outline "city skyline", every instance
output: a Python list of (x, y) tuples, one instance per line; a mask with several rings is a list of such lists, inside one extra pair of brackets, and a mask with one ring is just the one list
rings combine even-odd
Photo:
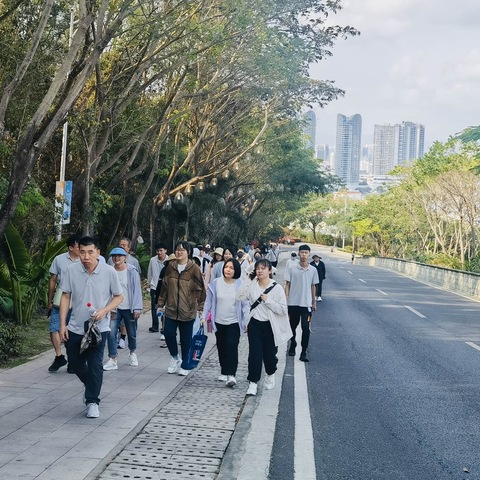
[(362, 142), (366, 144), (373, 143), (374, 124), (394, 124), (409, 121), (426, 125), (425, 152), (429, 149), (434, 141), (446, 142), (448, 138), (471, 126), (480, 124), (480, 117), (477, 106), (480, 102), (480, 33), (477, 20), (480, 16), (480, 3), (476, 0), (459, 0), (454, 7), (446, 0), (393, 0), (389, 2), (382, 0), (367, 0), (363, 2), (344, 0), (342, 4), (343, 8), (337, 15), (330, 15), (328, 25), (350, 25), (362, 32), (359, 36), (338, 41), (331, 50), (333, 55), (318, 64), (312, 65), (310, 71), (312, 78), (322, 80), (331, 80), (346, 92), (344, 97), (331, 102), (324, 109), (314, 108), (317, 119), (317, 144), (335, 145), (336, 114), (340, 112), (349, 116), (358, 113), (362, 115), (364, 133)]

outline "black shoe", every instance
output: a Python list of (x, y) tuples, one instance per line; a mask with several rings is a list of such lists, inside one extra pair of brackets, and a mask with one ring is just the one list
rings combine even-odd
[(75, 373), (73, 369), (70, 364), (68, 364), (67, 369), (67, 373), (72, 374), (74, 374)]
[(61, 367), (66, 365), (67, 364), (67, 360), (65, 358), (63, 354), (62, 355), (56, 356), (53, 362), (47, 371), (52, 372), (57, 372)]
[(295, 356), (296, 352), (295, 353), (295, 349), (291, 350), (293, 349), (289, 349), (288, 351), (288, 355), (291, 356)]
[(159, 330), (152, 327), (151, 327), (147, 330), (151, 333), (158, 333), (159, 331)]
[(309, 362), (309, 360), (307, 356), (306, 352), (302, 352), (299, 358), (301, 360), (299, 361), (305, 362)]

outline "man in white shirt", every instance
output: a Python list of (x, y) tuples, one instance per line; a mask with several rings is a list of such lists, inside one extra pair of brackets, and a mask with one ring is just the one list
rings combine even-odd
[(147, 274), (147, 279), (150, 287), (151, 307), (152, 326), (149, 328), (149, 332), (154, 333), (159, 332), (159, 321), (157, 313), (157, 308), (155, 303), (156, 297), (156, 291), (159, 278), (161, 272), (164, 267), (164, 263), (167, 258), (167, 246), (163, 243), (157, 243), (155, 247), (156, 251), (156, 255), (150, 259)]
[[(60, 313), (59, 308), (61, 297), (61, 291), (59, 287), (62, 274), (73, 263), (80, 262), (78, 241), (81, 235), (71, 235), (66, 242), (68, 248), (68, 252), (59, 255), (55, 257), (49, 270), (51, 276), (50, 277), (48, 293), (48, 308), (47, 315), (50, 319), (50, 337), (55, 353), (55, 358), (48, 370), (50, 372), (57, 372), (63, 366), (67, 364), (67, 361), (62, 353), (61, 346), (61, 341), (59, 333), (60, 327)], [(69, 373), (73, 373), (73, 370), (69, 367), (67, 367)]]
[(299, 262), (290, 266), (285, 272), (285, 293), (287, 298), (288, 310), (292, 332), (292, 336), (288, 353), (291, 356), (295, 356), (296, 342), (296, 329), (301, 320), (302, 335), (300, 360), (304, 362), (308, 362), (307, 351), (309, 342), (310, 330), (310, 323), (312, 314), (316, 309), (316, 285), (319, 282), (317, 269), (309, 264), (310, 248), (307, 244), (299, 246)]

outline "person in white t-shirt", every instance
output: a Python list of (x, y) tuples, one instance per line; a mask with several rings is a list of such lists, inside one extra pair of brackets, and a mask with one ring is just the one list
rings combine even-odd
[(216, 336), (218, 353), (221, 370), (221, 374), (217, 379), (225, 382), (226, 386), (232, 387), (237, 384), (236, 375), (238, 364), (238, 348), (240, 337), (245, 332), (249, 309), (249, 303), (245, 301), (236, 301), (236, 295), (243, 284), (241, 277), (241, 268), (239, 263), (236, 259), (230, 258), (223, 263), (222, 276), (213, 280), (208, 287), (204, 309), (201, 315), (201, 324), (205, 324), (206, 317), (211, 313), (212, 319), (212, 326)]

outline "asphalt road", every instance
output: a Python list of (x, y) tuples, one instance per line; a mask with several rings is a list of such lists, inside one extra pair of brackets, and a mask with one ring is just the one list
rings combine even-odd
[[(310, 348), (310, 363), (306, 365), (310, 415), (313, 430), (316, 478), (324, 480), (349, 479), (359, 480), (390, 479), (427, 480), (480, 479), (480, 304), (470, 299), (422, 284), (403, 276), (385, 270), (353, 265), (345, 257), (323, 252), (327, 273), (322, 302), (313, 318)], [(295, 428), (293, 362), (299, 362), (288, 356), (269, 477), (273, 480), (296, 479), (294, 470)]]

